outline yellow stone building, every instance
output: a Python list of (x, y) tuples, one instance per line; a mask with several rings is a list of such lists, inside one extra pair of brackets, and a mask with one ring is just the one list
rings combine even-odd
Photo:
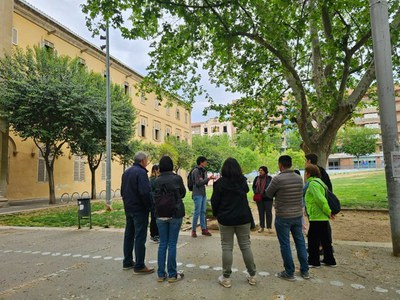
[[(28, 46), (38, 45), (54, 49), (58, 54), (73, 57), (79, 57), (90, 70), (101, 73), (105, 73), (105, 53), (98, 47), (83, 39), (62, 25), (23, 1), (19, 0), (0, 0), (0, 57), (10, 52), (15, 45), (24, 49)], [(190, 111), (182, 102), (176, 101), (170, 107), (166, 107), (166, 101), (160, 103), (154, 94), (138, 94), (135, 85), (141, 81), (143, 77), (128, 66), (122, 63), (115, 58), (111, 58), (110, 76), (113, 83), (121, 84), (130, 96), (133, 104), (137, 111), (137, 126), (134, 138), (160, 145), (166, 136), (172, 135), (191, 143), (191, 120)], [(1, 121), (0, 126), (1, 135), (0, 148), (0, 205), (8, 200), (48, 198), (49, 192), (46, 172), (43, 159), (33, 141), (23, 141), (10, 130), (8, 134), (8, 125)], [(65, 192), (69, 195), (79, 193), (90, 192), (91, 175), (85, 159), (71, 154), (69, 149), (65, 148), (64, 155), (56, 160), (54, 170), (56, 198), (61, 197)], [(117, 160), (112, 163), (111, 180), (112, 190), (118, 195), (123, 170), (122, 166)], [(105, 161), (96, 172), (96, 184), (98, 196), (105, 188)], [(100, 195), (104, 197), (104, 192)]]

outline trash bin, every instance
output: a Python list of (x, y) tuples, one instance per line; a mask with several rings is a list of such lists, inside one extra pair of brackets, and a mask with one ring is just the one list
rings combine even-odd
[(81, 219), (89, 219), (90, 230), (91, 229), (92, 229), (91, 210), (91, 205), (90, 198), (79, 198), (77, 199), (78, 211), (78, 229), (82, 228), (81, 227), (80, 223), (81, 221)]

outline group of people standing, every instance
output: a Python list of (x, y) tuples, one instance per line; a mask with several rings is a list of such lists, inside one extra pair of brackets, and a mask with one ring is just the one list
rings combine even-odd
[[(274, 177), (269, 176), (267, 167), (263, 166), (259, 167), (259, 174), (253, 182), (253, 193), (261, 195), (257, 205), (260, 216), (260, 232), (264, 231), (265, 223), (268, 230), (272, 230), (272, 205), (275, 200), (275, 228), (285, 269), (277, 274), (281, 279), (294, 280), (294, 266), (290, 243), (290, 232), (295, 242), (297, 253), (300, 263), (300, 274), (305, 280), (309, 278), (309, 266), (318, 267), (321, 263), (319, 259), (319, 247), (321, 243), (324, 253), (323, 263), (330, 266), (336, 266), (331, 244), (332, 240), (329, 219), (333, 217), (326, 201), (324, 190), (328, 187), (318, 178), (322, 176), (318, 166), (307, 164), (305, 170), (306, 186), (303, 194), (303, 180), (292, 168), (291, 156), (283, 155), (278, 161), (280, 173)], [(170, 157), (164, 155), (158, 164), (159, 174), (153, 175), (149, 181), (146, 168), (148, 161), (147, 155), (139, 151), (135, 156), (133, 166), (125, 171), (122, 177), (121, 192), (124, 204), (126, 218), (123, 269), (134, 269), (134, 274), (149, 274), (154, 272), (154, 268), (147, 267), (144, 262), (149, 211), (151, 212), (157, 228), (151, 229), (151, 236), (159, 236), (157, 280), (161, 282), (166, 280), (171, 283), (182, 279), (184, 275), (182, 271), (177, 271), (176, 256), (176, 247), (185, 210), (183, 201), (186, 191), (182, 178), (173, 172), (173, 163)], [(256, 268), (250, 242), (250, 230), (253, 219), (247, 196), (249, 189), (247, 181), (237, 160), (233, 158), (226, 158), (221, 169), (221, 177), (214, 182), (211, 203), (213, 214), (217, 219), (221, 237), (222, 259), (222, 274), (217, 281), (224, 287), (231, 287), (231, 279), (233, 256), (234, 235), (236, 235), (247, 271), (247, 280), (250, 285), (256, 285)], [(202, 236), (211, 236), (206, 224), (206, 194), (205, 187), (214, 176), (207, 176), (207, 158), (200, 156), (197, 160), (197, 167), (192, 171), (194, 208), (191, 237), (197, 237), (196, 229), (199, 217)], [(309, 253), (308, 258), (305, 241), (302, 231), (302, 221), (305, 201), (310, 224), (308, 239)], [(157, 206), (173, 198), (172, 213), (165, 213), (165, 208), (157, 210)], [(133, 249), (135, 253), (135, 263), (133, 259)]]

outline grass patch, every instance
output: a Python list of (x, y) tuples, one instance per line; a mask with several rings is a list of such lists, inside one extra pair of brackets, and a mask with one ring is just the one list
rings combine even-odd
[[(341, 201), (342, 207), (353, 208), (373, 208), (388, 209), (388, 204), (386, 190), (386, 185), (384, 171), (365, 172), (346, 174), (340, 174), (332, 176), (332, 181), (335, 193)], [(33, 212), (19, 213), (11, 215), (0, 215), (0, 225), (15, 226), (50, 227), (78, 227), (77, 205), (66, 205), (68, 206), (56, 207)], [(124, 228), (125, 224), (125, 217), (122, 200), (113, 200), (113, 211), (109, 212), (105, 211), (104, 201), (97, 200), (91, 202), (92, 214), (92, 225), (98, 227)], [(186, 217), (190, 219), (194, 208), (191, 192), (187, 192), (184, 200), (186, 211)], [(206, 189), (208, 199), (211, 199), (212, 190), (212, 186)], [(88, 220), (82, 219), (81, 224), (83, 227), (88, 226)], [(253, 203), (251, 190), (248, 194), (249, 201)]]
[(386, 182), (384, 170), (378, 170), (380, 171), (354, 173), (350, 174), (339, 174), (332, 177), (333, 190), (340, 200), (343, 207), (352, 208), (365, 208), (384, 209), (388, 209), (388, 204)]

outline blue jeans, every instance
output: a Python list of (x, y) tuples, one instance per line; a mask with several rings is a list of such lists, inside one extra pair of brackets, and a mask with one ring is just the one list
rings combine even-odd
[(182, 222), (182, 218), (174, 218), (166, 220), (162, 220), (157, 218), (156, 222), (158, 227), (160, 240), (159, 244), (158, 253), (158, 268), (157, 272), (159, 277), (163, 277), (166, 275), (165, 268), (167, 249), (168, 249), (167, 269), (169, 278), (176, 277), (177, 273), (177, 265), (176, 261), (177, 249), (177, 243)]
[(146, 249), (145, 245), (147, 236), (147, 230), (148, 224), (149, 212), (134, 212), (136, 213), (125, 212), (126, 217), (126, 221), (124, 239), (123, 249), (124, 255), (123, 266), (131, 266), (133, 263), (133, 249), (135, 253), (135, 261), (134, 269), (139, 270), (145, 267), (145, 255)]
[(292, 256), (290, 241), (290, 233), (291, 233), (296, 246), (297, 256), (300, 263), (300, 272), (303, 273), (309, 271), (307, 256), (307, 252), (304, 237), (302, 231), (302, 217), (290, 218), (283, 218), (276, 215), (275, 222), (275, 227), (280, 246), (281, 255), (284, 262), (284, 266), (285, 270), (288, 275), (294, 275), (295, 268)]
[(206, 220), (206, 202), (207, 200), (206, 196), (198, 195), (194, 196), (193, 195), (194, 207), (193, 217), (192, 226), (192, 231), (196, 231), (197, 223), (198, 225), (198, 219), (200, 216), (200, 225), (202, 230), (206, 230), (207, 229)]

